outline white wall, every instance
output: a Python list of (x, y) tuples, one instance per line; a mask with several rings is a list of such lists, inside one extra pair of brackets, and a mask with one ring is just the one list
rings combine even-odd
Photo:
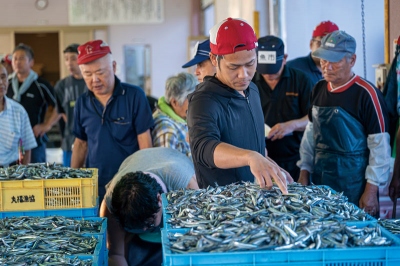
[[(286, 24), (286, 41), (285, 43), (289, 57), (289, 60), (309, 53), (309, 43), (314, 27), (322, 21), (330, 20), (336, 23), (339, 27), (339, 29), (344, 30), (355, 38), (357, 43), (357, 50), (356, 48), (357, 60), (353, 71), (364, 78), (362, 38), (361, 9), (361, 1), (357, 0), (337, 0), (333, 1), (313, 0), (285, 0)], [(367, 80), (374, 83), (375, 77), (375, 71), (372, 65), (377, 64), (384, 63), (384, 0), (364, 0), (364, 4), (366, 41), (366, 50)]]
[(117, 75), (124, 81), (125, 79), (123, 58), (123, 46), (126, 44), (149, 44), (151, 47), (151, 65), (152, 87), (152, 95), (158, 97), (163, 96), (165, 88), (165, 80), (170, 76), (186, 70), (180, 67), (188, 61), (187, 54), (188, 45), (187, 42), (190, 31), (191, 1), (181, 0), (165, 0), (164, 6), (165, 10), (164, 23), (160, 24), (132, 25), (119, 25), (109, 26), (108, 38), (113, 54), (114, 58), (117, 62)]

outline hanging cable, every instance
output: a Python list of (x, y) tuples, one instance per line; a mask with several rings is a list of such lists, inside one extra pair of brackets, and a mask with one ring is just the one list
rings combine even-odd
[(366, 59), (366, 48), (365, 31), (365, 21), (364, 16), (365, 18), (364, 9), (364, 0), (361, 0), (361, 6), (362, 30), (363, 48), (363, 59), (364, 75), (364, 79), (367, 79)]

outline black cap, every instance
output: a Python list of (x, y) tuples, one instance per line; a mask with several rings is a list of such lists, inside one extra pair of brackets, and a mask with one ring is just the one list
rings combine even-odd
[(270, 35), (258, 39), (257, 60), (258, 58), (257, 72), (264, 74), (274, 74), (278, 72), (281, 68), (284, 56), (284, 46), (283, 41), (279, 38), (275, 36)]

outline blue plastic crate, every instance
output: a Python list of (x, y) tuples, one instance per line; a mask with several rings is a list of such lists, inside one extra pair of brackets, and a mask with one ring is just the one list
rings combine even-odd
[(107, 218), (101, 217), (84, 217), (83, 220), (88, 220), (97, 222), (102, 220), (103, 221), (101, 225), (100, 229), (98, 233), (86, 233), (83, 235), (101, 235), (102, 237), (102, 242), (100, 256), (104, 257), (103, 258), (104, 265), (107, 265), (108, 259), (108, 253), (106, 241), (107, 225)]
[[(168, 246), (168, 233), (184, 232), (191, 229), (173, 229), (169, 230), (165, 229), (162, 230), (163, 266), (179, 266), (220, 265), (231, 266), (235, 265), (248, 266), (258, 266), (262, 265), (267, 266), (355, 266), (400, 266), (400, 240), (385, 229), (381, 227), (382, 235), (393, 241), (393, 245), (386, 247), (363, 247), (340, 249), (299, 250), (271, 251), (245, 251), (218, 253), (192, 253), (180, 254), (172, 253)], [(358, 227), (375, 226), (376, 222), (349, 222), (348, 225), (355, 225)]]
[(163, 221), (163, 228), (168, 229), (172, 229), (170, 224), (166, 222), (171, 218), (171, 215), (167, 214), (166, 211), (167, 211), (166, 208), (168, 205), (168, 201), (166, 197), (166, 193), (164, 193), (160, 196), (162, 196), (162, 203)]
[(12, 217), (27, 216), (47, 217), (50, 216), (62, 216), (74, 218), (91, 217), (97, 217), (99, 209), (98, 198), (97, 199), (97, 203), (95, 207), (91, 208), (77, 208), (65, 209), (61, 209), (33, 210), (28, 210), (14, 211), (0, 212), (0, 218)]
[(69, 256), (65, 256), (69, 258), (74, 258), (76, 257), (81, 260), (86, 260), (90, 259), (92, 262), (92, 266), (102, 266), (99, 263), (99, 258), (97, 256), (91, 255), (67, 255)]
[[(107, 265), (105, 261), (104, 260), (104, 247), (103, 245), (104, 241), (103, 241), (104, 239), (102, 235), (98, 235), (93, 234), (87, 236), (91, 236), (95, 237), (98, 241), (98, 242), (93, 253), (94, 254), (82, 254), (76, 253), (78, 254), (71, 254), (74, 256), (83, 256), (90, 255), (96, 258), (98, 258), (97, 261), (99, 262), (97, 262), (99, 266), (103, 265)], [(86, 235), (87, 234), (83, 235), (86, 236)]]

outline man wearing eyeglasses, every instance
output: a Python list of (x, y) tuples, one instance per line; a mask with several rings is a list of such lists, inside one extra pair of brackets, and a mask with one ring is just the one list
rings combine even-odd
[(320, 48), (313, 52), (313, 56), (320, 58), (321, 66), (325, 80), (319, 81), (314, 87), (311, 98), (311, 106), (308, 117), (310, 121), (307, 126), (300, 147), (300, 160), (297, 165), (301, 168), (299, 183), (306, 185), (313, 183), (317, 185), (326, 185), (338, 192), (343, 192), (350, 202), (360, 207), (373, 216), (379, 216), (378, 186), (387, 182), (389, 175), (390, 151), (390, 138), (388, 132), (388, 117), (387, 110), (382, 93), (369, 82), (353, 73), (352, 69), (356, 61), (356, 44), (355, 39), (344, 31), (334, 31), (323, 38)]
[(139, 87), (123, 83), (115, 76), (116, 64), (112, 57), (110, 47), (101, 40), (94, 40), (79, 46), (77, 60), (88, 90), (76, 100), (74, 114), (74, 131), (75, 138), (71, 161), (71, 167), (76, 168), (83, 167), (86, 160), (86, 167), (93, 168), (98, 168), (99, 180), (99, 203), (103, 199), (105, 192), (105, 186), (112, 178), (123, 161), (130, 155), (140, 149), (152, 147), (150, 131), (154, 124), (150, 108), (143, 90)]
[(313, 52), (320, 47), (322, 38), (328, 34), (334, 31), (339, 30), (338, 26), (334, 23), (328, 20), (329, 21), (324, 21), (317, 25), (314, 30), (309, 44), (311, 52), (307, 56), (301, 57), (291, 60), (287, 61), (287, 66), (290, 67), (295, 68), (302, 71), (311, 78), (314, 86), (319, 80), (323, 79), (322, 72), (320, 64), (320, 59), (312, 55), (312, 51)]

